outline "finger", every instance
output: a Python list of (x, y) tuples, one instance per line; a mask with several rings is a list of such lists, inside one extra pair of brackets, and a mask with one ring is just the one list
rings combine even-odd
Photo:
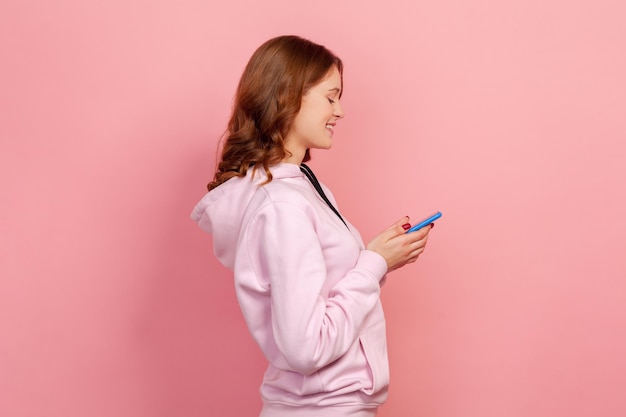
[(404, 216), (395, 222), (387, 229), (383, 232), (388, 240), (398, 235), (405, 233), (410, 226), (409, 221), (409, 216)]
[(420, 247), (420, 248), (412, 252), (409, 259), (407, 263), (412, 263), (416, 261), (420, 255), (424, 252), (425, 248), (426, 247)]
[(423, 249), (426, 245), (428, 241), (428, 234), (421, 239), (414, 241), (409, 244), (409, 247), (412, 252), (412, 253), (419, 250), (423, 250)]
[(430, 226), (426, 226), (416, 231), (407, 234), (409, 236), (411, 241), (414, 242), (422, 239), (427, 236), (430, 232), (431, 228)]
[[(391, 225), (388, 229), (393, 229), (398, 227), (398, 226), (402, 228), (405, 225), (409, 223), (409, 216), (405, 216), (399, 219)], [(404, 228), (401, 230), (405, 230)]]
[(419, 246), (421, 242), (428, 233), (428, 231), (419, 230), (414, 232), (408, 233), (404, 230), (399, 231), (395, 231), (392, 229), (387, 230), (385, 236), (386, 241), (395, 240), (397, 245), (404, 246), (408, 248), (413, 248)]

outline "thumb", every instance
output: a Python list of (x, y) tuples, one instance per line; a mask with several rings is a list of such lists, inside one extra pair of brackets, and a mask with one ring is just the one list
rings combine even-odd
[(410, 228), (409, 217), (410, 216), (404, 216), (392, 224), (387, 230), (390, 233), (391, 237), (403, 234)]

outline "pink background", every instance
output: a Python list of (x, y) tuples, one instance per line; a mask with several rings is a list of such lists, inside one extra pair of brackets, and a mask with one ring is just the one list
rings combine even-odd
[(439, 209), (443, 214), (419, 263), (392, 274), (382, 294), (387, 311), (392, 379), (390, 397), (379, 416), (573, 417), (626, 415), (626, 116), (626, 3), (619, 1), (434, 1), (414, 0), (365, 3), (359, 0), (303, 2), (268, 0), (262, 2), (181, 0), (38, 1), (4, 0), (0, 6), (0, 194), (0, 417), (85, 417), (256, 416), (259, 409), (258, 387), (265, 363), (246, 330), (235, 300), (231, 275), (213, 259), (210, 239), (188, 217), (214, 170), (216, 141), (225, 127), (237, 79), (252, 51), (267, 38), (293, 32), (329, 46), (345, 60), (344, 119), (337, 128), (332, 152), (316, 151), (311, 166), (333, 189), (342, 211), (368, 239), (404, 214), (417, 219)]

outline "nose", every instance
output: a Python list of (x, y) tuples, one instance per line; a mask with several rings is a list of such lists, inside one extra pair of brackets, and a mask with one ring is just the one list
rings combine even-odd
[(333, 114), (337, 119), (341, 119), (344, 118), (345, 115), (342, 108), (340, 103), (339, 100), (336, 100), (333, 106)]

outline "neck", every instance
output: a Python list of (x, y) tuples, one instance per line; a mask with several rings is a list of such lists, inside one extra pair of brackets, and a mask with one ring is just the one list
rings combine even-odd
[(305, 152), (292, 152), (288, 150), (287, 151), (287, 157), (283, 158), (282, 162), (295, 164), (299, 165), (303, 162), (304, 158)]

